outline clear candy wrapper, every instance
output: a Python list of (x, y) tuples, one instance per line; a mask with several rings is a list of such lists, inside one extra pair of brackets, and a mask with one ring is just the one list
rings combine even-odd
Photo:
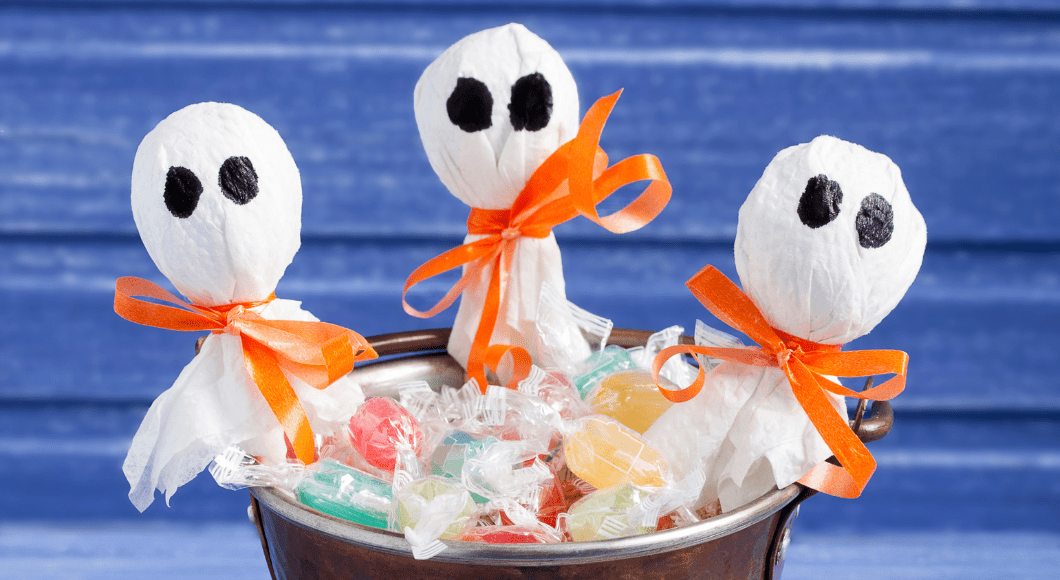
[(550, 417), (556, 427), (566, 422), (591, 414), (591, 409), (582, 399), (580, 395), (568, 378), (558, 370), (546, 371), (534, 365), (528, 377), (519, 383), (518, 391), (527, 395), (534, 404), (539, 406), (545, 405), (552, 411), (541, 409), (543, 415)]
[(705, 473), (702, 469), (694, 471), (687, 477), (673, 485), (662, 488), (648, 490), (647, 496), (640, 502), (635, 504), (628, 512), (628, 520), (633, 526), (646, 527), (656, 525), (661, 517), (672, 514), (677, 516), (674, 522), (684, 526), (700, 521), (700, 517), (692, 509), (697, 502), (705, 481)]
[(605, 377), (618, 371), (636, 367), (636, 364), (628, 352), (624, 349), (615, 345), (611, 345), (591, 355), (579, 365), (579, 372), (572, 377), (573, 384), (583, 399), (588, 396), (589, 392)]
[(305, 467), (301, 462), (291, 462), (275, 465), (262, 465), (254, 458), (237, 446), (232, 446), (216, 457), (209, 466), (208, 470), (219, 486), (232, 490), (236, 490), (252, 487), (274, 487), (287, 491), (292, 491), (302, 478)]
[(593, 353), (603, 349), (613, 328), (613, 321), (594, 315), (568, 301), (551, 284), (545, 283), (541, 288), (537, 317), (537, 348), (539, 365), (548, 368), (556, 368), (568, 373), (574, 372), (580, 364)]
[(482, 396), (477, 398), (475, 405), (475, 413), (471, 419), (463, 424), (470, 428), (477, 426), (482, 430), (501, 440), (521, 442), (536, 449), (536, 453), (546, 453), (559, 420), (558, 416), (550, 406), (532, 401), (530, 397), (516, 390), (491, 385)]
[[(739, 348), (743, 346), (741, 339), (716, 329), (697, 319), (694, 339), (696, 345), (721, 348)], [(723, 361), (704, 355), (699, 355), (697, 360), (706, 373), (719, 365)], [(688, 385), (695, 377), (694, 373), (688, 380), (680, 380), (670, 379), (680, 385)]]
[[(655, 357), (664, 349), (678, 344), (685, 328), (675, 325), (654, 333), (648, 339), (644, 347), (629, 349), (629, 352), (637, 367), (650, 370)], [(660, 370), (660, 377), (678, 385), (686, 385), (693, 381), (697, 375), (699, 369), (694, 365), (687, 363), (680, 357), (675, 357), (668, 360)]]
[(493, 502), (508, 502), (524, 505), (537, 505), (543, 485), (554, 476), (539, 456), (541, 451), (534, 445), (523, 442), (500, 441), (467, 459), (462, 467), (461, 480), (468, 490)]

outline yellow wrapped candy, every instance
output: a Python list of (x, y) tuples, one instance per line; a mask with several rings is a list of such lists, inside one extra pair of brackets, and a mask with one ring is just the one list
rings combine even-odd
[(671, 480), (669, 468), (660, 453), (645, 443), (638, 435), (610, 417), (594, 416), (579, 421), (575, 429), (565, 437), (564, 452), (569, 470), (583, 480), (599, 490), (625, 483), (631, 483), (644, 487), (663, 487)]
[[(660, 393), (649, 370), (636, 368), (616, 372), (604, 378), (588, 396), (587, 401), (595, 412), (615, 419), (630, 429), (642, 434), (673, 404)], [(660, 381), (669, 382), (661, 376)]]

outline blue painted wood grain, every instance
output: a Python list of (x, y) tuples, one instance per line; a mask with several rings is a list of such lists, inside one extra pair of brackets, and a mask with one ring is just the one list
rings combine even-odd
[[(828, 132), (888, 154), (898, 163), (936, 241), (1055, 241), (1060, 209), (1060, 170), (1055, 162), (1060, 141), (1060, 51), (1052, 42), (1057, 22), (935, 20), (911, 22), (792, 16), (757, 18), (726, 16), (697, 19), (647, 15), (489, 14), (318, 12), (125, 10), (120, 17), (79, 11), (46, 13), (8, 9), (0, 23), (0, 136), (0, 226), (6, 231), (134, 231), (128, 206), (128, 173), (138, 140), (160, 119), (182, 106), (204, 100), (234, 101), (262, 115), (284, 135), (302, 171), (305, 191), (304, 223), (307, 233), (400, 235), (461, 232), (468, 208), (447, 194), (425, 162), (411, 112), (411, 89), (425, 65), (445, 46), (464, 34), (521, 16), (565, 55), (579, 83), (583, 103), (622, 87), (628, 88), (608, 126), (603, 143), (617, 157), (648, 150), (660, 156), (676, 188), (673, 202), (658, 220), (633, 237), (732, 239), (737, 209), (775, 151)], [(580, 233), (601, 240), (608, 235), (583, 221), (571, 226)], [(440, 204), (428, 216), (406, 211), (436, 198)]]
[[(1052, 380), (1054, 353), (1060, 350), (1060, 337), (1052, 330), (1060, 324), (1060, 255), (1053, 253), (998, 252), (974, 254), (960, 250), (929, 252), (918, 280), (898, 308), (869, 335), (852, 343), (850, 348), (899, 348), (911, 353), (910, 388), (895, 402), (899, 407), (952, 409), (1060, 409), (1060, 398)], [(190, 357), (195, 335), (145, 327), (125, 321), (112, 312), (113, 280), (127, 274), (164, 282), (137, 240), (90, 243), (77, 238), (69, 240), (15, 241), (0, 243), (0, 296), (17, 311), (36, 314), (14, 317), (0, 331), (8, 355), (0, 359), (0, 397), (149, 401), (170, 385)], [(709, 263), (736, 279), (731, 249), (716, 245), (685, 246), (622, 244), (607, 246), (581, 242), (562, 244), (569, 297), (581, 306), (613, 319), (619, 327), (661, 329), (678, 323), (691, 331), (697, 318), (726, 329), (695, 300), (682, 282)], [(350, 244), (334, 241), (305, 243), (278, 287), (278, 295), (303, 301), (304, 307), (323, 319), (355, 329), (365, 335), (450, 325), (455, 307), (433, 319), (422, 320), (406, 316), (400, 305), (400, 290), (411, 269), (449, 247), (444, 242)], [(448, 285), (426, 282), (424, 292), (416, 287), (409, 300), (421, 309), (442, 296)], [(55, 358), (72, 364), (53, 365)]]

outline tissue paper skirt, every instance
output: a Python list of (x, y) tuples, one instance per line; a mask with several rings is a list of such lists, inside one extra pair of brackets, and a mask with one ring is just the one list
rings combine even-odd
[[(207, 467), (211, 460), (231, 445), (237, 445), (266, 464), (286, 462), (287, 449), (283, 430), (264, 397), (245, 369), (240, 338), (231, 334), (211, 334), (205, 340), (199, 353), (182, 371), (173, 385), (153, 402), (132, 441), (123, 469), (130, 484), (129, 500), (142, 512), (153, 502), (155, 489), (165, 494), (167, 504), (175, 491)], [(346, 376), (320, 391), (284, 372), (304, 407), (314, 433), (329, 432), (340, 422), (348, 419), (364, 399), (361, 389)], [(315, 317), (300, 308), (300, 302), (277, 299), (265, 306), (259, 313), (264, 318), (274, 320), (318, 321)]]
[[(644, 436), (651, 445), (666, 452), (676, 475), (681, 478), (697, 468), (705, 470), (707, 476), (699, 504), (720, 500), (723, 511), (729, 512), (763, 495), (774, 487), (782, 488), (796, 481), (832, 454), (795, 397), (785, 374), (778, 368), (750, 366), (726, 361), (714, 369), (708, 376), (701, 392), (689, 402), (674, 405), (655, 422)], [(843, 397), (832, 395), (833, 404), (845, 419), (846, 409)]]
[[(558, 295), (565, 298), (565, 289), (560, 251), (554, 235), (550, 233), (546, 238), (520, 237), (515, 243), (505, 301), (501, 303), (496, 325), (490, 343), (525, 347), (534, 360), (538, 361), (536, 321), (542, 284), (547, 282)], [(466, 369), (472, 345), (482, 315), (493, 266), (483, 269), (477, 280), (472, 281), (462, 295), (448, 346), (448, 353)], [(464, 243), (471, 243), (485, 236), (468, 235)]]

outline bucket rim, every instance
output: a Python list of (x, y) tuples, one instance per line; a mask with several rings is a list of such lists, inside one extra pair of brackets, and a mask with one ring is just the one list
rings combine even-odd
[[(715, 516), (689, 526), (615, 539), (547, 544), (496, 544), (443, 540), (448, 548), (431, 559), (451, 563), (496, 566), (549, 566), (594, 563), (647, 556), (678, 550), (710, 541), (742, 530), (769, 518), (796, 500), (802, 490), (800, 484), (793, 484), (781, 489), (776, 489), (733, 511)], [(261, 487), (249, 490), (259, 503), (286, 521), (305, 529), (357, 547), (413, 559), (412, 551), (404, 536), (395, 532), (364, 526), (328, 515), (296, 502), (294, 498), (275, 488)]]

